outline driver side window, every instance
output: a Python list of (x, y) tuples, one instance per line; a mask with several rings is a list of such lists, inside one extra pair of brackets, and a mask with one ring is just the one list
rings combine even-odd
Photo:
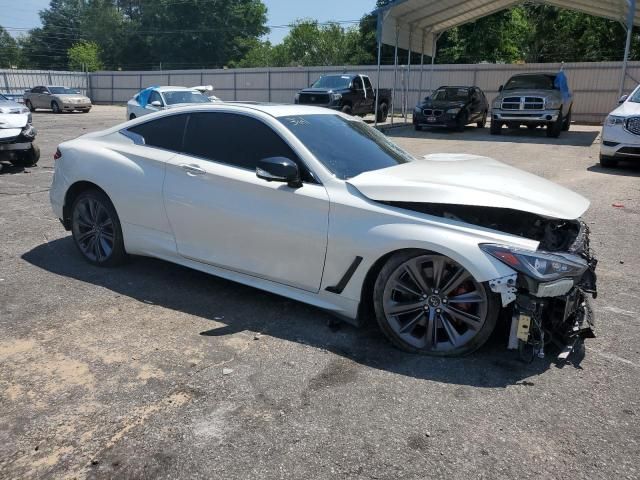
[(150, 96), (149, 99), (149, 104), (154, 103), (152, 102), (156, 101), (160, 102), (161, 106), (164, 106), (164, 103), (161, 96), (158, 91), (153, 91)]
[(360, 77), (356, 77), (353, 81), (353, 88), (359, 91), (361, 91), (363, 90), (363, 86), (362, 81)]

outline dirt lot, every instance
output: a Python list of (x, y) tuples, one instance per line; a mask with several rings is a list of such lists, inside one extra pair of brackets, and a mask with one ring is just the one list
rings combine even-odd
[(503, 348), (506, 339), (499, 335), (473, 357), (447, 360), (408, 355), (392, 349), (376, 330), (331, 325), (329, 315), (305, 305), (156, 260), (139, 258), (119, 270), (101, 270), (83, 263), (70, 238), (50, 211), (48, 193), (56, 144), (80, 134), (110, 126), (124, 119), (124, 108), (98, 106), (89, 114), (34, 114), (43, 156), (38, 167), (23, 170), (5, 166), (0, 175), (0, 478), (217, 478), (224, 479), (319, 478), (421, 479), (426, 478), (542, 478), (637, 479), (640, 475), (640, 399), (637, 392), (640, 375), (640, 255), (637, 244), (640, 233), (640, 166), (606, 170), (597, 167), (599, 127), (577, 126), (558, 140), (547, 139), (542, 131), (509, 133), (497, 138), (470, 126), (464, 134), (397, 130), (391, 135), (412, 153), (463, 152), (489, 155), (572, 188), (593, 201), (587, 219), (593, 231), (593, 245), (599, 257), (600, 296), (594, 303), (600, 337), (589, 341), (583, 361), (560, 368), (549, 358), (525, 366)]

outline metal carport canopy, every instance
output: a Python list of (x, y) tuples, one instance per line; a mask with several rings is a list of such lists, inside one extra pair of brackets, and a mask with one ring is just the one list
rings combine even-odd
[[(434, 40), (438, 34), (457, 26), (474, 21), (505, 9), (524, 3), (522, 0), (397, 0), (377, 10), (378, 16), (378, 34), (383, 44), (396, 45), (401, 49), (417, 52), (432, 52)], [(628, 24), (630, 11), (634, 11), (633, 20), (634, 25), (640, 25), (640, 13), (635, 12), (635, 0), (540, 0), (536, 3), (568, 9)]]
[[(395, 46), (394, 63), (396, 70), (394, 77), (393, 96), (395, 100), (398, 57), (398, 48), (421, 54), (421, 75), (420, 86), (422, 90), (422, 75), (425, 53), (429, 54), (433, 65), (436, 52), (436, 43), (440, 34), (448, 29), (474, 21), (525, 2), (521, 0), (396, 0), (376, 10), (377, 17), (378, 65), (378, 90), (380, 86), (380, 71), (382, 48), (383, 44)], [(630, 50), (632, 30), (633, 25), (640, 25), (640, 14), (636, 8), (636, 0), (538, 0), (534, 3), (544, 4), (576, 11), (620, 22), (624, 25), (627, 31), (626, 45), (622, 66), (619, 94), (622, 94)], [(393, 102), (391, 120), (392, 125), (395, 111), (395, 102)], [(375, 115), (378, 124), (378, 102), (376, 102)], [(406, 123), (407, 117), (406, 112), (404, 116)]]

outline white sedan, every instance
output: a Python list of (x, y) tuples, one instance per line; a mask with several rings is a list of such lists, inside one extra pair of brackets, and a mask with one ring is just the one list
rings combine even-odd
[(171, 109), (62, 143), (58, 148), (50, 197), (54, 212), (71, 233), (81, 256), (96, 266), (116, 266), (132, 254), (156, 257), (320, 307), (356, 325), (374, 317), (394, 344), (408, 351), (438, 355), (461, 355), (479, 348), (489, 337), (500, 318), (513, 317), (509, 347), (540, 356), (551, 332), (566, 343), (591, 333), (585, 293), (595, 294), (595, 261), (590, 257), (587, 226), (578, 220), (590, 203), (585, 198), (548, 181), (484, 156), (435, 154), (418, 160), (361, 120), (330, 110), (306, 106), (218, 104)]
[(640, 84), (630, 95), (622, 97), (617, 108), (611, 112), (605, 121), (602, 131), (602, 137), (600, 155), (600, 164), (604, 167), (615, 167), (619, 160), (640, 160)]
[(196, 87), (192, 88), (169, 86), (151, 87), (141, 91), (128, 101), (127, 106), (127, 119), (131, 120), (145, 115), (163, 110), (180, 107), (187, 105), (213, 102), (217, 97), (211, 98), (203, 93), (204, 87)]

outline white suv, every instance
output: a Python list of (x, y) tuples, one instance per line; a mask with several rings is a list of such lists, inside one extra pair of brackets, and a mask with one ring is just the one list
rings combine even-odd
[(640, 160), (640, 85), (630, 95), (621, 97), (619, 106), (609, 114), (603, 126), (600, 156), (600, 164), (604, 167), (615, 167), (619, 160)]

